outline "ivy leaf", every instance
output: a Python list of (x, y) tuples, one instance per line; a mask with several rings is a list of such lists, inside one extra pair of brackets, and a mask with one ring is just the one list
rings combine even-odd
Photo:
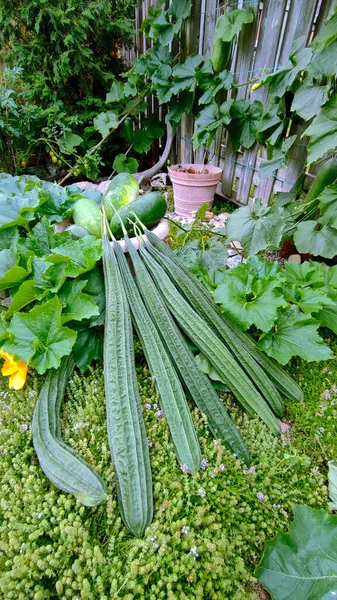
[(31, 365), (42, 375), (47, 369), (60, 367), (61, 357), (68, 355), (71, 351), (76, 339), (76, 332), (68, 328), (61, 325), (61, 317), (62, 305), (56, 296), (43, 304), (37, 306), (27, 313), (15, 313), (8, 329), (11, 337), (9, 341), (4, 344), (4, 350), (15, 355), (16, 359), (22, 360)]
[(100, 134), (104, 137), (109, 133), (110, 129), (116, 129), (119, 123), (118, 114), (114, 111), (105, 111), (107, 112), (102, 112), (97, 115), (94, 119), (94, 127), (98, 130)]
[(83, 141), (83, 138), (76, 134), (71, 132), (66, 132), (58, 141), (61, 147), (62, 147), (62, 151), (67, 153), (71, 153), (75, 147), (79, 146)]
[(324, 342), (317, 332), (319, 324), (317, 321), (302, 313), (297, 306), (293, 305), (281, 312), (274, 329), (260, 337), (258, 346), (270, 356), (285, 366), (292, 356), (299, 356), (303, 359), (309, 362), (314, 361), (327, 360), (333, 357), (331, 351), (324, 343)]
[(337, 253), (337, 230), (328, 225), (324, 225), (319, 229), (317, 229), (317, 221), (303, 221), (298, 224), (297, 230), (294, 235), (294, 243), (299, 253), (303, 254), (308, 253), (317, 256), (321, 256), (327, 258), (333, 258)]
[[(277, 318), (277, 309), (285, 303), (284, 297), (277, 288), (281, 285), (272, 262), (270, 270), (266, 260), (260, 263), (261, 259), (254, 257), (245, 264), (240, 264), (234, 269), (227, 271), (223, 276), (223, 281), (212, 294), (215, 302), (221, 305), (223, 311), (244, 330), (254, 325), (259, 329), (266, 332), (273, 326)], [(261, 266), (265, 274), (261, 275)]]
[(242, 99), (232, 102), (230, 113), (232, 119), (227, 128), (231, 136), (233, 151), (236, 152), (242, 144), (246, 148), (250, 148), (255, 143), (257, 130), (263, 111), (263, 105), (260, 101), (256, 100), (252, 102)]
[(177, 94), (183, 90), (187, 90), (191, 92), (195, 90), (198, 81), (196, 74), (198, 68), (203, 60), (203, 56), (199, 55), (194, 55), (188, 57), (185, 62), (178, 65), (173, 69), (173, 81), (171, 90), (173, 94)]
[(65, 283), (58, 292), (58, 297), (64, 307), (62, 313), (61, 322), (63, 324), (71, 320), (81, 321), (83, 319), (89, 319), (90, 317), (99, 315), (99, 309), (95, 302), (91, 296), (82, 292), (83, 288), (85, 287), (86, 281), (70, 281)]
[(313, 121), (305, 131), (305, 135), (311, 136), (308, 146), (308, 163), (311, 164), (323, 157), (326, 152), (331, 152), (337, 148), (337, 95), (334, 95), (325, 105), (321, 107), (320, 111)]
[(291, 107), (291, 111), (296, 113), (302, 118), (307, 121), (311, 120), (319, 111), (321, 106), (327, 102), (330, 88), (330, 84), (320, 86), (308, 76), (296, 90)]
[(222, 15), (217, 21), (214, 34), (214, 42), (218, 40), (222, 40), (224, 42), (230, 42), (234, 37), (241, 29), (243, 25), (249, 23), (253, 22), (254, 18), (254, 10), (250, 7), (246, 9), (238, 9), (231, 12), (227, 14)]
[(254, 204), (242, 207), (232, 213), (227, 222), (227, 235), (229, 241), (239, 240), (244, 249), (246, 258), (254, 255), (270, 246), (274, 248), (278, 248), (280, 244), (285, 226), (283, 217), (278, 207), (264, 206), (260, 199), (256, 199)]
[(289, 533), (278, 533), (274, 539), (266, 543), (266, 547), (263, 557), (256, 570), (255, 574), (259, 581), (270, 593), (274, 600), (283, 600), (286, 596), (288, 600), (327, 600), (334, 597), (337, 589), (337, 546), (336, 542), (337, 530), (337, 516), (330, 515), (323, 509), (314, 509), (308, 506), (293, 505), (294, 521), (289, 529)]
[(26, 269), (22, 267), (17, 265), (17, 259), (14, 251), (9, 249), (5, 249), (0, 251), (0, 290), (11, 288), (21, 283), (27, 277), (29, 273)]
[(136, 173), (138, 169), (139, 164), (138, 161), (134, 158), (129, 158), (124, 154), (120, 154), (115, 157), (113, 164), (113, 169), (119, 173), (125, 173), (123, 172), (132, 173)]
[(150, 149), (153, 141), (147, 134), (144, 130), (136, 130), (135, 133), (135, 140), (133, 145), (133, 149), (137, 152), (139, 153), (148, 152)]

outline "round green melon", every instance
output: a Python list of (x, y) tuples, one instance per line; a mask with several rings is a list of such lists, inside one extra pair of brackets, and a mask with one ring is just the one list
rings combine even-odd
[(92, 200), (88, 198), (83, 197), (78, 200), (74, 203), (72, 215), (73, 220), (75, 224), (86, 229), (90, 234), (98, 238), (102, 237), (101, 236), (101, 211), (97, 204)]
[(139, 185), (134, 176), (129, 173), (121, 173), (114, 177), (104, 195), (102, 202), (108, 220), (110, 221), (117, 210), (133, 201), (139, 196)]

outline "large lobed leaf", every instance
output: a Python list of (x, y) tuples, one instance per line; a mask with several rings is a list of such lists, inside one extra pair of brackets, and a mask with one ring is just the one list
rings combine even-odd
[(289, 529), (289, 533), (279, 533), (274, 539), (266, 544), (266, 549), (262, 559), (256, 570), (256, 576), (271, 594), (273, 600), (331, 600), (337, 596), (337, 516), (331, 516), (322, 509), (317, 510), (306, 506), (295, 506), (293, 508), (295, 519)]

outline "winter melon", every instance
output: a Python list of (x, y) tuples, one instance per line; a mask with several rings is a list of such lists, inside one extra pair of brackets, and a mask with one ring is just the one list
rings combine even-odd
[(107, 218), (110, 221), (117, 210), (133, 201), (139, 196), (139, 184), (135, 177), (129, 173), (121, 173), (113, 178), (103, 198), (102, 202)]
[(87, 230), (89, 234), (93, 235), (98, 238), (102, 237), (101, 236), (101, 211), (97, 204), (92, 200), (88, 198), (83, 197), (76, 201), (73, 207), (72, 217), (75, 224)]

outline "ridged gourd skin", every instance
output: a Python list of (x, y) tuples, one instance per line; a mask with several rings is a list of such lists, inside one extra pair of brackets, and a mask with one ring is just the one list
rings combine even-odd
[(72, 212), (72, 217), (75, 224), (87, 230), (89, 234), (93, 235), (97, 238), (101, 238), (101, 211), (98, 205), (92, 200), (88, 198), (83, 197), (76, 201), (74, 204)]
[(151, 523), (153, 516), (153, 502), (152, 479), (149, 452), (136, 375), (131, 316), (125, 291), (119, 271), (115, 254), (106, 235), (103, 235), (103, 264), (106, 300), (106, 310), (104, 334), (104, 350), (103, 354), (108, 440), (117, 478), (117, 490), (121, 515), (126, 526), (137, 537), (142, 537), (147, 526)]
[[(160, 396), (160, 402), (166, 418), (179, 462), (188, 466), (190, 471), (196, 471), (200, 469), (201, 463), (201, 451), (182, 385), (158, 331), (149, 314), (130, 271), (128, 264), (119, 244), (115, 242), (114, 247), (122, 278), (138, 336), (141, 342), (151, 374), (155, 377), (156, 383)], [(126, 244), (134, 265), (139, 255), (128, 238), (125, 238)], [(150, 288), (146, 295), (151, 296)]]
[[(274, 361), (258, 348), (255, 342), (234, 323), (229, 318), (222, 314), (214, 302), (210, 294), (170, 248), (151, 231), (147, 230), (146, 235), (153, 248), (160, 252), (154, 256), (173, 279), (180, 290), (193, 307), (199, 312), (222, 340), (236, 352), (237, 347), (240, 352), (249, 353), (256, 363), (258, 363), (272, 381), (275, 387), (281, 391), (286, 397), (294, 401), (303, 401), (304, 397), (303, 392), (296, 382)], [(163, 261), (163, 257), (170, 259), (171, 262)], [(149, 251), (153, 251), (150, 245)]]
[(161, 219), (165, 216), (167, 208), (166, 200), (162, 192), (150, 192), (139, 197), (131, 203), (121, 208), (112, 218), (110, 224), (110, 228), (112, 233), (117, 240), (124, 236), (124, 231), (120, 221), (122, 221), (127, 234), (131, 234), (134, 229), (134, 223), (139, 219), (147, 228), (151, 228), (158, 224)]
[(229, 351), (219, 339), (214, 332), (177, 290), (164, 270), (149, 254), (144, 254), (142, 257), (170, 311), (181, 328), (185, 333), (207, 358), (233, 393), (245, 410), (251, 414), (257, 414), (274, 433), (279, 434), (280, 428), (277, 420), (265, 400), (254, 386), (252, 382)]
[[(208, 378), (200, 370), (191, 351), (168, 310), (149, 273), (129, 240), (125, 238), (126, 244), (134, 267), (136, 283), (151, 318), (156, 327), (167, 350), (171, 356), (176, 369), (180, 375), (184, 385), (188, 390), (197, 406), (207, 418), (207, 423), (216, 439), (222, 438), (228, 444), (232, 451), (248, 465), (250, 461), (249, 453), (239, 433), (230, 418)], [(142, 246), (141, 254), (146, 250)]]
[(108, 499), (106, 485), (100, 475), (71, 448), (65, 444), (61, 437), (60, 418), (60, 409), (64, 397), (66, 385), (75, 365), (73, 357), (69, 356), (62, 359), (59, 369), (50, 369), (47, 374), (37, 400), (33, 416), (32, 431), (34, 447), (42, 469), (51, 482), (61, 490), (72, 494), (85, 506), (94, 507)]
[(134, 201), (139, 195), (139, 184), (136, 178), (131, 173), (120, 173), (113, 178), (103, 197), (102, 202), (107, 219), (110, 221), (116, 212), (121, 208)]

